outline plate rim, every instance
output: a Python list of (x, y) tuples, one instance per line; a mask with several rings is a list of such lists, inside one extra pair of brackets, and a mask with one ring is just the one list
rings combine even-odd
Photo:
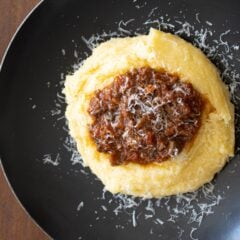
[[(27, 14), (23, 19), (13, 34), (4, 51), (3, 54), (2, 58), (0, 62), (0, 77), (3, 67), (4, 63), (7, 57), (9, 51), (15, 39), (25, 24), (29, 19), (37, 10), (42, 4), (46, 0), (39, 0), (39, 1)], [(6, 183), (16, 202), (24, 212), (30, 219), (34, 225), (44, 233), (49, 239), (53, 239), (52, 236), (48, 235), (50, 234), (44, 230), (40, 225), (31, 215), (27, 210), (20, 200), (15, 191), (13, 187), (8, 178), (2, 159), (3, 159), (1, 155), (0, 156), (0, 168), (2, 169), (4, 180), (5, 178)]]

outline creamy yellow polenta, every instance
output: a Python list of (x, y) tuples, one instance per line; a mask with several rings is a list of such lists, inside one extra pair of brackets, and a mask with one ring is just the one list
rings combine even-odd
[[(141, 197), (157, 197), (176, 194), (195, 190), (205, 183), (211, 181), (215, 174), (220, 171), (234, 151), (234, 108), (229, 99), (229, 95), (226, 87), (220, 78), (218, 70), (199, 49), (177, 36), (152, 29), (149, 34), (130, 38), (116, 38), (101, 44), (93, 50), (92, 54), (73, 75), (67, 76), (64, 90), (68, 104), (66, 114), (69, 123), (70, 133), (76, 141), (78, 149), (82, 156), (85, 164), (96, 174), (110, 192), (115, 193), (119, 192)], [(154, 163), (146, 166), (133, 163), (112, 167), (109, 160), (110, 155), (98, 152), (95, 144), (89, 134), (88, 126), (92, 120), (87, 111), (89, 102), (95, 91), (109, 85), (115, 76), (122, 74), (133, 68), (137, 68), (147, 66), (156, 69), (163, 69), (170, 73), (177, 74), (181, 80), (191, 82), (194, 88), (200, 92), (208, 102), (205, 107), (201, 126), (191, 145), (187, 145), (177, 157), (161, 163)]]

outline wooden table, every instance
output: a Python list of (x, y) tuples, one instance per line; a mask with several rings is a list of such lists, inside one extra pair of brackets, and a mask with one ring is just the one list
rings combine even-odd
[[(48, 240), (50, 239), (33, 221), (23, 209), (18, 202), (11, 191), (3, 174), (2, 168), (0, 166), (0, 240)], [(0, 59), (2, 59), (3, 54), (11, 38), (16, 30), (18, 26), (24, 18), (31, 10), (40, 0), (0, 0)]]

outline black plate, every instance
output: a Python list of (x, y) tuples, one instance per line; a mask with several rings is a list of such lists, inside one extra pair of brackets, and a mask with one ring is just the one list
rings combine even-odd
[[(161, 27), (164, 31), (176, 32), (184, 38), (202, 48), (211, 59), (221, 70), (224, 80), (232, 90), (232, 98), (236, 105), (236, 112), (239, 112), (239, 74), (240, 56), (238, 48), (240, 41), (239, 27), (240, 17), (240, 1), (159, 1), (155, 0), (147, 1), (135, 0), (131, 1), (113, 0), (104, 1), (90, 0), (86, 1), (70, 0), (49, 0), (42, 3), (31, 15), (18, 32), (3, 62), (0, 75), (0, 152), (4, 169), (11, 185), (22, 204), (34, 219), (55, 239), (100, 239), (104, 240), (123, 239), (190, 239), (233, 240), (240, 239), (240, 193), (239, 189), (240, 179), (239, 174), (240, 160), (237, 154), (211, 184), (208, 184), (196, 192), (157, 200), (134, 199), (126, 196), (114, 196), (109, 193), (104, 193), (102, 184), (82, 165), (66, 129), (64, 114), (65, 105), (61, 92), (64, 76), (73, 71), (75, 66), (90, 54), (90, 48), (95, 44), (108, 39), (112, 36), (127, 36), (148, 32), (149, 27)], [(239, 145), (239, 134), (237, 133), (237, 149)], [(237, 117), (236, 126), (240, 122)], [(96, 38), (90, 38), (94, 33)]]

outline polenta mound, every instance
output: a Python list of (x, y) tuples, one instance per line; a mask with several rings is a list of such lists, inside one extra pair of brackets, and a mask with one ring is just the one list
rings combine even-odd
[[(130, 38), (115, 38), (101, 44), (93, 50), (92, 54), (73, 75), (67, 76), (64, 90), (68, 104), (66, 112), (66, 116), (69, 122), (70, 133), (76, 141), (78, 149), (83, 158), (84, 162), (98, 177), (109, 191), (113, 193), (123, 193), (136, 196), (147, 197), (158, 197), (194, 191), (205, 183), (211, 181), (215, 174), (220, 171), (234, 152), (234, 108), (229, 99), (229, 93), (216, 68), (202, 52), (191, 44), (177, 36), (152, 29), (149, 34)], [(111, 84), (115, 77), (126, 73), (132, 68), (149, 67), (156, 70), (164, 69), (168, 74), (177, 74), (182, 82), (190, 82), (194, 88), (205, 98), (207, 103), (203, 110), (201, 125), (192, 143), (183, 148), (180, 154), (160, 163), (155, 162), (147, 165), (141, 165), (137, 163), (130, 163), (126, 165), (112, 166), (110, 160), (111, 156), (107, 153), (102, 153), (97, 150), (97, 146), (90, 135), (89, 126), (93, 120), (88, 111), (90, 101), (96, 92)]]

